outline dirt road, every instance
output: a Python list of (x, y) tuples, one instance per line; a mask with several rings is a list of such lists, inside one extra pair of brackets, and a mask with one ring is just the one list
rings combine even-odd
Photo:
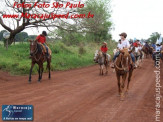
[[(118, 90), (117, 85), (117, 81), (115, 75), (110, 68), (109, 74), (105, 76), (99, 76), (99, 69), (98, 65), (89, 67), (67, 71), (55, 72), (52, 73), (52, 79), (48, 81), (47, 74), (44, 73), (42, 83), (37, 83), (37, 75), (32, 77), (32, 83), (28, 85), (28, 76), (11, 76), (8, 74), (0, 71), (0, 118), (2, 112), (2, 108), (1, 108), (3, 104), (11, 104), (15, 105), (20, 104), (30, 104), (34, 106), (34, 122), (154, 122), (155, 120), (155, 77), (153, 63), (152, 59), (145, 59), (141, 69), (135, 69), (130, 86), (130, 90), (128, 95), (125, 99), (125, 101), (120, 101), (117, 96)], [(163, 79), (163, 72), (161, 72), (161, 79)], [(161, 111), (163, 114), (163, 107), (161, 107)], [(160, 67), (163, 69), (163, 66)], [(163, 118), (160, 119), (163, 120)]]

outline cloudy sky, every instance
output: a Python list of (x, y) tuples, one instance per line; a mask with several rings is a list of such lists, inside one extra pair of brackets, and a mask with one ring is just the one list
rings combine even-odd
[[(140, 39), (143, 38), (145, 39), (149, 37), (152, 32), (158, 32), (162, 34), (163, 36), (163, 0), (112, 0), (111, 4), (112, 8), (112, 18), (111, 18), (114, 24), (114, 30), (111, 31), (112, 35), (113, 35), (113, 39), (118, 40), (119, 38), (119, 33), (124, 32), (125, 32), (128, 34), (128, 38), (136, 38)], [(44, 29), (35, 30), (37, 29), (26, 29), (28, 30), (24, 30), (30, 34), (36, 33), (34, 34), (42, 33), (40, 32)], [(0, 25), (0, 30), (4, 29), (1, 26)]]
[(128, 38), (133, 38), (131, 39), (137, 38), (139, 39), (144, 38), (148, 38), (152, 32), (158, 32), (162, 34), (163, 36), (163, 0), (112, 0), (112, 11), (113, 9), (112, 18), (113, 22), (115, 25), (115, 30), (112, 31), (113, 37), (114, 39), (118, 40), (119, 38), (118, 34), (122, 32), (126, 32), (128, 34)]

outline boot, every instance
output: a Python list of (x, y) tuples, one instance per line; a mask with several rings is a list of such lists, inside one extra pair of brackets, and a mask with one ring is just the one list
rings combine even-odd
[(46, 53), (46, 58), (49, 59), (50, 57), (48, 53)]
[(111, 68), (115, 68), (114, 64), (114, 60), (111, 65)]
[(137, 67), (137, 66), (134, 62), (133, 64), (133, 68), (136, 69)]

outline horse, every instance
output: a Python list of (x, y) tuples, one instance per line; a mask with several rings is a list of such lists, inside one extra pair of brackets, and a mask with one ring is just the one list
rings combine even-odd
[(163, 63), (163, 50), (161, 50), (161, 59)]
[(152, 58), (153, 50), (151, 47), (143, 46), (142, 50), (145, 54), (147, 59), (148, 57), (149, 54)]
[(137, 67), (140, 67), (140, 62), (142, 62), (143, 54), (141, 50), (137, 47), (134, 47), (133, 49), (133, 53), (135, 57)]
[[(118, 86), (118, 95), (120, 96), (120, 100), (124, 100), (125, 94), (126, 92), (127, 94), (129, 90), (129, 86), (133, 72), (134, 68), (131, 61), (131, 55), (130, 57), (131, 50), (129, 53), (128, 49), (125, 49), (121, 50), (119, 55), (115, 61), (114, 66), (115, 64), (116, 78), (117, 76)], [(125, 91), (124, 87), (125, 89), (125, 83), (127, 76), (128, 74), (128, 79), (127, 88)], [(122, 77), (122, 83), (120, 79), (120, 78)]]
[(29, 83), (31, 83), (31, 76), (33, 68), (35, 64), (38, 64), (39, 67), (38, 72), (39, 76), (38, 78), (38, 82), (41, 82), (43, 72), (44, 68), (43, 69), (43, 64), (46, 60), (47, 64), (47, 66), (49, 73), (49, 80), (51, 77), (51, 71), (50, 73), (51, 66), (50, 68), (51, 60), (51, 55), (49, 55), (48, 59), (45, 55), (45, 52), (43, 48), (42, 44), (38, 43), (38, 42), (33, 40), (29, 40), (30, 44), (30, 52), (32, 63), (31, 61), (31, 66), (29, 76)]
[(163, 54), (162, 56), (163, 52), (163, 51), (157, 52), (155, 51), (153, 54), (154, 66), (157, 66), (157, 61), (158, 61), (162, 60), (163, 62)]
[(105, 62), (105, 57), (101, 50), (96, 50), (94, 57), (94, 61), (100, 65), (100, 73), (98, 74), (103, 75), (104, 75), (104, 65), (106, 69), (105, 75), (106, 74), (108, 74), (108, 70), (109, 64), (111, 58), (109, 54), (106, 54), (106, 60)]

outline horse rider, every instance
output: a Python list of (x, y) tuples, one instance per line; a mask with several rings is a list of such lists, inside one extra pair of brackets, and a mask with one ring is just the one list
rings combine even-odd
[(155, 50), (157, 54), (157, 52), (160, 53), (160, 57), (162, 57), (161, 51), (162, 49), (162, 47), (160, 43), (156, 43), (156, 46)]
[(135, 42), (133, 44), (134, 47), (138, 47), (138, 40), (135, 40)]
[(138, 43), (138, 50), (142, 51), (140, 50), (142, 50), (142, 46), (141, 43)]
[(144, 46), (148, 48), (149, 50), (150, 47), (147, 41), (146, 41)]
[(117, 46), (118, 51), (119, 50), (122, 50), (123, 48), (122, 42), (120, 38), (118, 45)]
[(151, 46), (153, 49), (156, 49), (156, 44), (153, 42)]
[(105, 58), (105, 61), (107, 61), (107, 53), (108, 49), (106, 41), (105, 43), (104, 41), (102, 47), (101, 45), (101, 50)]
[[(122, 47), (123, 48), (128, 48), (128, 50), (131, 46), (128, 40), (126, 39), (127, 35), (127, 34), (123, 32), (124, 33), (122, 33), (119, 35), (121, 39)], [(113, 61), (111, 67), (114, 68), (114, 62), (119, 55), (120, 53), (120, 51), (118, 51), (114, 56)], [(131, 59), (132, 59), (134, 68), (136, 68), (135, 59), (135, 58), (133, 54), (134, 53), (130, 53)], [(120, 50), (122, 50), (121, 48)]]
[(42, 44), (46, 49), (46, 57), (49, 58), (48, 47), (46, 42), (46, 38), (47, 34), (46, 31), (43, 31), (42, 34), (38, 35), (36, 38), (36, 40), (37, 42)]

